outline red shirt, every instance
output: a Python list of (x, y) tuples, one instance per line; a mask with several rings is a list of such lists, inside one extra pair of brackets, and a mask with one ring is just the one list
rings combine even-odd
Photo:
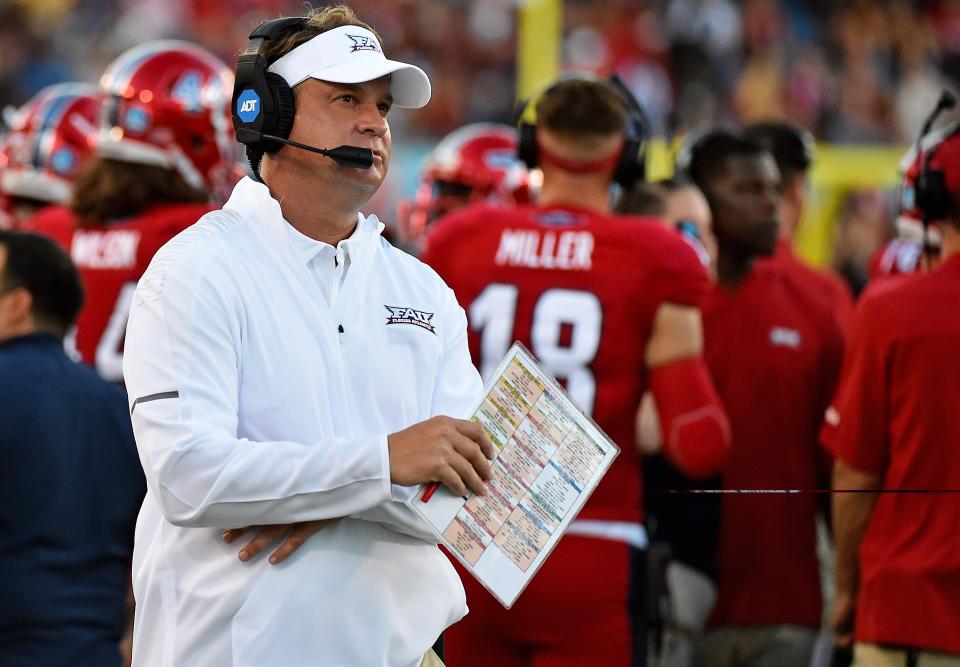
[[(844, 383), (834, 403), (834, 428), (824, 429), (825, 443), (833, 449), (835, 456), (857, 469), (880, 476), (882, 489), (960, 489), (960, 287), (960, 256), (952, 256), (935, 270), (879, 284), (861, 299), (843, 372)], [(880, 493), (860, 548), (860, 585), (855, 623), (856, 641), (897, 644), (960, 655), (960, 499), (956, 495), (929, 493), (904, 494)]]
[[(819, 455), (817, 432), (838, 375), (843, 344), (838, 325), (832, 314), (786, 271), (767, 265), (757, 265), (734, 291), (718, 285), (704, 304), (705, 358), (731, 424), (732, 444), (722, 481), (726, 489), (810, 489), (816, 487)], [(819, 567), (816, 551), (815, 518), (817, 497), (813, 494), (724, 495), (720, 546), (718, 556), (718, 598), (710, 624), (717, 626), (785, 624), (819, 627), (821, 616)]]
[(793, 251), (790, 241), (781, 238), (774, 253), (770, 258), (762, 260), (759, 264), (766, 264), (786, 270), (801, 286), (805, 286), (815, 298), (833, 312), (843, 333), (847, 332), (852, 321), (854, 309), (854, 302), (851, 290), (845, 281), (833, 271), (810, 266), (797, 257)]
[(126, 324), (134, 289), (158, 249), (174, 236), (211, 210), (207, 204), (184, 204), (156, 205), (140, 215), (107, 225), (79, 228), (71, 211), (63, 206), (46, 207), (26, 224), (25, 229), (46, 235), (60, 244), (71, 256), (79, 271), (85, 292), (85, 302), (77, 321), (73, 338), (75, 347), (83, 362), (93, 366), (105, 380), (122, 383), (122, 353)]
[(500, 207), (477, 205), (455, 213), (433, 224), (422, 258), (451, 286), (468, 315), (470, 352), (485, 378), (495, 369), (514, 339), (524, 343), (622, 450), (581, 513), (580, 518), (628, 521), (642, 521), (642, 497), (634, 430), (636, 411), (648, 383), (644, 355), (656, 311), (663, 302), (697, 306), (709, 289), (709, 279), (694, 250), (674, 230), (644, 219), (602, 215), (572, 208)]

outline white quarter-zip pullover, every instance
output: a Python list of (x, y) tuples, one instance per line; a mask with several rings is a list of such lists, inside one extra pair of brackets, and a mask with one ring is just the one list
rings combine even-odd
[[(313, 242), (291, 228), (265, 186), (244, 178), (223, 209), (207, 215), (161, 249), (138, 285), (127, 330), (124, 370), (137, 442), (149, 489), (138, 520), (133, 567), (137, 608), (134, 643), (135, 666), (225, 665), (271, 667), (415, 665), (443, 629), (467, 613), (462, 586), (425, 524), (404, 504), (413, 489), (391, 484), (387, 435), (438, 414), (464, 418), (483, 389), (467, 348), (466, 319), (452, 292), (430, 268), (381, 240), (379, 220), (360, 215), (355, 233), (337, 248)], [(347, 517), (319, 532), (282, 565), (269, 565), (265, 554), (249, 564), (237, 560), (238, 546), (222, 542), (223, 528)], [(342, 253), (332, 271), (314, 264)], [(328, 279), (339, 288), (324, 292), (321, 281)]]

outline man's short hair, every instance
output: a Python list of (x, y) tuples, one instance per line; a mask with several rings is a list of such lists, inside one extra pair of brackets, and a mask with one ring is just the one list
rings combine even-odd
[(813, 138), (806, 130), (783, 121), (764, 121), (752, 124), (745, 129), (744, 133), (745, 137), (757, 141), (762, 145), (772, 154), (784, 181), (788, 181), (796, 175), (806, 173), (812, 161)]
[(736, 157), (756, 157), (770, 154), (766, 148), (755, 140), (744, 137), (728, 130), (714, 130), (705, 134), (691, 147), (685, 175), (709, 198), (711, 190), (710, 183), (727, 169), (728, 159)]
[(281, 32), (267, 43), (264, 53), (268, 66), (301, 45), (321, 34), (339, 27), (350, 25), (358, 26), (366, 29), (373, 33), (382, 42), (381, 37), (373, 27), (359, 19), (351, 7), (344, 5), (338, 5), (317, 9), (312, 9), (307, 12), (305, 24), (299, 27), (293, 26)]
[(0, 245), (6, 249), (6, 259), (0, 280), (0, 292), (4, 293), (22, 287), (32, 295), (32, 313), (36, 321), (38, 329), (49, 330), (63, 337), (76, 320), (84, 300), (83, 288), (77, 271), (70, 257), (52, 240), (36, 234), (0, 229)]
[(553, 84), (537, 101), (536, 112), (537, 126), (542, 127), (563, 138), (599, 136), (606, 136), (624, 132), (628, 119), (628, 111), (618, 92), (606, 81), (581, 78), (573, 78)]
[(666, 191), (660, 185), (643, 181), (639, 181), (621, 194), (616, 203), (615, 210), (617, 214), (644, 216), (662, 216), (667, 212)]

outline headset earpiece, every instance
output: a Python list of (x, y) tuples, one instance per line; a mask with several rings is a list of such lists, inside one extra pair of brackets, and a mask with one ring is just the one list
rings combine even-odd
[(642, 150), (642, 146), (639, 140), (631, 137), (625, 139), (621, 155), (612, 179), (627, 190), (634, 183), (645, 178), (645, 154)]
[(520, 160), (530, 169), (536, 168), (538, 161), (538, 156), (536, 134), (536, 125), (525, 121), (521, 120), (518, 126), (519, 136), (517, 153)]
[(917, 206), (925, 220), (929, 221), (940, 220), (948, 216), (950, 205), (950, 198), (943, 171), (939, 169), (931, 170), (929, 165), (931, 150), (924, 161), (922, 170), (918, 175), (915, 187), (915, 193)]
[(250, 33), (247, 47), (238, 60), (232, 102), (232, 118), (237, 140), (245, 145), (247, 156), (256, 175), (259, 171), (260, 159), (264, 153), (273, 153), (279, 150), (283, 144), (261, 139), (263, 133), (285, 139), (289, 137), (296, 111), (293, 91), (282, 76), (269, 71), (264, 53), (267, 43), (291, 27), (302, 27), (305, 23), (305, 17), (287, 17), (261, 23)]
[(924, 149), (923, 140), (931, 130), (936, 119), (944, 110), (953, 108), (956, 104), (956, 98), (948, 90), (943, 90), (934, 109), (926, 119), (917, 140), (916, 147), (921, 160), (921, 168), (914, 185), (914, 191), (917, 207), (921, 213), (922, 221), (925, 226), (931, 221), (943, 219), (948, 216), (951, 205), (951, 198), (942, 169), (931, 170), (930, 163), (933, 155), (940, 144), (958, 131), (958, 125), (954, 125), (934, 144)]
[[(294, 92), (281, 75), (271, 72), (265, 72), (266, 82), (275, 104), (275, 113), (270, 115), (264, 124), (263, 133), (284, 138), (289, 138), (293, 125), (296, 110)], [(264, 153), (275, 153), (284, 145), (278, 142), (265, 140), (261, 142)]]

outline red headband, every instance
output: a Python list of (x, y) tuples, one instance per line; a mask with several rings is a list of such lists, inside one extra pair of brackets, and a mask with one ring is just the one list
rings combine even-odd
[(616, 166), (620, 159), (623, 149), (623, 141), (621, 141), (616, 150), (608, 156), (594, 160), (575, 160), (562, 157), (546, 148), (538, 137), (537, 142), (538, 155), (545, 162), (550, 163), (567, 171), (579, 174), (594, 173), (609, 170)]

